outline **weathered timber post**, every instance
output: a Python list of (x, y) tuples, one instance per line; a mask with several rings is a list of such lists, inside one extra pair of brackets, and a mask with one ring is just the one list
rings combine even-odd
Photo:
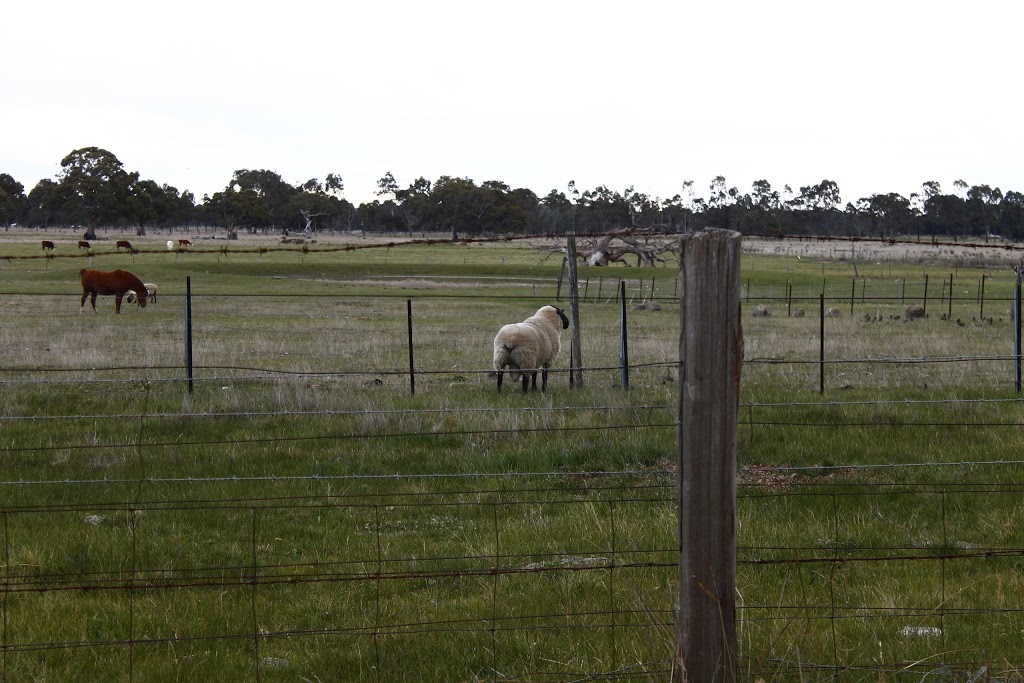
[(928, 291), (929, 281), (929, 277), (926, 273), (924, 280), (924, 293), (923, 298), (922, 307), (925, 313), (927, 313)]
[(1015, 280), (1013, 307), (1015, 346), (1015, 389), (1017, 393), (1021, 393), (1022, 367), (1021, 319), (1021, 273), (1018, 269)]
[(570, 310), (571, 345), (570, 374), (571, 384), (574, 388), (581, 389), (583, 385), (581, 346), (579, 316), (579, 298), (576, 263), (576, 249), (575, 236), (570, 236), (567, 241), (567, 257), (569, 284)]
[(824, 394), (824, 376), (825, 328), (825, 318), (824, 295), (822, 294), (819, 299), (819, 393)]
[(192, 315), (192, 301), (190, 276), (186, 276), (186, 283), (185, 312), (185, 361), (188, 392), (190, 396), (193, 395), (194, 389), (193, 358)]
[(560, 301), (562, 284), (565, 273), (566, 268), (567, 258), (564, 257), (558, 279), (557, 283), (556, 294), (556, 301)]
[(412, 308), (411, 299), (407, 299), (407, 327), (409, 355), (409, 364), (410, 386), (411, 395), (415, 395), (415, 376), (413, 331)]
[(709, 230), (680, 240), (680, 312), (679, 491), (679, 597), (672, 679), (676, 682), (723, 683), (735, 680), (736, 634), (735, 568), (736, 560), (735, 517), (737, 428), (742, 349), (740, 317), (740, 233), (723, 230)]
[(985, 290), (986, 278), (986, 274), (983, 273), (981, 277), (981, 283), (979, 293), (979, 317), (983, 322), (984, 316)]
[(952, 318), (953, 291), (953, 275), (951, 272), (949, 282), (949, 296), (948, 305), (947, 318), (951, 320)]
[(627, 323), (626, 310), (626, 297), (625, 284), (621, 282), (620, 313), (620, 369), (621, 385), (623, 389), (629, 389), (629, 371), (628, 348)]

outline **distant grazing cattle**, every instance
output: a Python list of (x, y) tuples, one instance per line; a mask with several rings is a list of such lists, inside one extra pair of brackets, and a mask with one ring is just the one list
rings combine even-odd
[(758, 304), (754, 309), (752, 315), (754, 317), (771, 317), (771, 311), (769, 307), (765, 304)]
[(130, 242), (126, 240), (118, 240), (116, 243), (116, 248), (119, 252), (122, 248), (129, 250), (130, 251), (134, 250)]
[(179, 239), (178, 242), (179, 247), (188, 247), (192, 246), (192, 243), (187, 239)]
[(91, 245), (88, 241), (84, 240), (79, 240), (78, 243), (78, 248), (81, 249), (91, 249)]
[(47, 240), (42, 240), (41, 245), (42, 243), (42, 251), (52, 251), (56, 248), (54, 242)]
[(825, 311), (825, 317), (836, 318), (841, 317), (841, 311), (837, 308), (833, 307)]

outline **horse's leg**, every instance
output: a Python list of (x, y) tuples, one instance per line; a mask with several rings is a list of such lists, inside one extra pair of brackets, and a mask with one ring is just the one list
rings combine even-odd
[(96, 303), (97, 293), (92, 291), (91, 296), (91, 302), (94, 313), (98, 313), (97, 309), (96, 308)]
[(88, 293), (86, 292), (82, 295), (81, 299), (80, 310), (80, 314), (84, 312), (84, 305), (88, 297)]
[(119, 315), (122, 299), (122, 294), (115, 294), (115, 313)]

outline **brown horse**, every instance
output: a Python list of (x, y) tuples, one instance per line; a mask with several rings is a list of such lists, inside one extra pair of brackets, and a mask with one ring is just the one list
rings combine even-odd
[(145, 309), (147, 298), (147, 290), (142, 281), (130, 272), (118, 269), (110, 272), (88, 269), (81, 269), (80, 273), (83, 292), (80, 312), (84, 312), (84, 304), (91, 294), (91, 304), (96, 313), (96, 295), (115, 295), (115, 313), (119, 313), (123, 296), (129, 291), (135, 292), (139, 305)]

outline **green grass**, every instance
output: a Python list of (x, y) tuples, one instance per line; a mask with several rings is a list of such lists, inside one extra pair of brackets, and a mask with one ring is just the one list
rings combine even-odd
[[(99, 314), (78, 314), (77, 272), (85, 258), (0, 262), (0, 342), (10, 351), (0, 385), (0, 500), (5, 576), (2, 674), (5, 680), (565, 680), (609, 672), (622, 680), (664, 680), (671, 656), (676, 577), (674, 546), (678, 317), (672, 269), (584, 268), (583, 357), (588, 370), (584, 389), (569, 390), (564, 372), (553, 374), (549, 393), (496, 392), (488, 371), (493, 331), (553, 300), (561, 261), (515, 245), (439, 245), (315, 253), (218, 253), (168, 254), (158, 236), (136, 242), (144, 254), (94, 257), (95, 268), (125, 267), (160, 286), (157, 303), (114, 316), (111, 298), (99, 298)], [(1013, 278), (1004, 271), (985, 270), (992, 322), (981, 322), (975, 287), (983, 271), (959, 267), (953, 320), (941, 320), (942, 299), (927, 319), (904, 323), (903, 281), (920, 280), (920, 264), (858, 265), (868, 296), (849, 313), (852, 265), (781, 256), (743, 258), (745, 363), (739, 429), (738, 570), (741, 670), (744, 679), (919, 680), (930, 670), (957, 681), (984, 664), (1006, 680), (1024, 661), (1017, 604), (1021, 583), (1020, 421), (1012, 367), (1012, 326), (1004, 312)], [(630, 311), (631, 389), (619, 388), (618, 306), (607, 301), (622, 276), (636, 298), (653, 276), (662, 311)], [(189, 396), (183, 373), (184, 277), (191, 277), (196, 384)], [(826, 321), (826, 360), (824, 396), (819, 391), (817, 295), (824, 289), (844, 315)], [(409, 395), (406, 299), (412, 300), (417, 393)], [(39, 240), (30, 235), (4, 243), (1, 254), (36, 255)], [(786, 317), (786, 285), (806, 298), (807, 318)], [(878, 359), (983, 357), (988, 361), (879, 364)], [(758, 301), (771, 303), (772, 318), (749, 317)], [(941, 636), (903, 635), (917, 627), (941, 629)]]

